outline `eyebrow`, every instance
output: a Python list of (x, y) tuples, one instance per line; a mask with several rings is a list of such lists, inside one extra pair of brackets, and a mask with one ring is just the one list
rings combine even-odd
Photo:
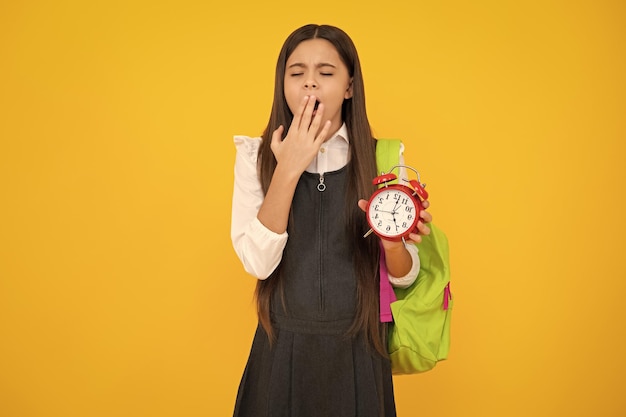
[[(287, 69), (296, 68), (305, 68), (308, 66), (303, 63), (295, 63), (288, 66)], [(316, 68), (329, 67), (336, 68), (336, 66), (330, 63), (320, 63), (315, 65)]]

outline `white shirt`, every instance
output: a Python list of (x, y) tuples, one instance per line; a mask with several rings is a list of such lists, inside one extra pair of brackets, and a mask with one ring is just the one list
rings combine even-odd
[[(234, 170), (234, 186), (231, 219), (231, 237), (234, 248), (246, 271), (259, 279), (266, 279), (281, 262), (283, 250), (288, 240), (288, 232), (278, 234), (269, 230), (258, 220), (257, 215), (263, 201), (264, 197), (257, 170), (257, 159), (258, 151), (262, 138), (236, 135), (234, 139), (237, 152)], [(347, 164), (349, 144), (347, 128), (344, 123), (341, 128), (328, 140), (323, 144), (318, 153), (306, 170), (312, 173), (323, 173), (338, 170)], [(417, 246), (410, 244), (406, 246), (413, 260), (412, 269), (403, 277), (388, 276), (390, 281), (395, 287), (408, 287), (414, 282), (419, 271), (420, 265)], [(404, 147), (400, 147), (400, 164), (402, 164)], [(401, 173), (400, 178), (407, 177)]]

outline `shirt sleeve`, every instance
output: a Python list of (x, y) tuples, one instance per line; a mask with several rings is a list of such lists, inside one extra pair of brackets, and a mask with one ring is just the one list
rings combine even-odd
[(406, 247), (411, 256), (412, 260), (412, 265), (411, 269), (405, 276), (401, 277), (395, 277), (388, 273), (389, 280), (392, 286), (400, 288), (406, 288), (414, 283), (420, 270), (420, 261), (418, 253), (419, 253), (418, 247), (414, 244), (409, 243)]
[(262, 139), (243, 136), (234, 136), (234, 143), (237, 150), (234, 171), (234, 185), (231, 218), (231, 240), (236, 253), (248, 273), (260, 279), (265, 279), (271, 274), (281, 261), (284, 248), (288, 237), (287, 232), (280, 234), (274, 233), (268, 229), (257, 219), (257, 215), (264, 198), (264, 194), (257, 174), (257, 154)]

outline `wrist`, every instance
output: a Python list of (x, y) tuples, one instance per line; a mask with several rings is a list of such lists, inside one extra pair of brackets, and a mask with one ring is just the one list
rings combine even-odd
[(413, 263), (411, 254), (402, 241), (396, 242), (383, 241), (383, 246), (385, 253), (385, 259), (388, 271), (390, 276), (399, 277), (405, 276), (411, 269)]
[(396, 242), (394, 241), (382, 240), (382, 245), (385, 251), (385, 254), (396, 254), (400, 253), (407, 252), (404, 242), (400, 241)]
[(284, 164), (278, 163), (274, 171), (272, 179), (273, 181), (276, 179), (284, 184), (297, 183), (299, 179), (303, 172), (294, 172), (294, 170), (289, 168)]

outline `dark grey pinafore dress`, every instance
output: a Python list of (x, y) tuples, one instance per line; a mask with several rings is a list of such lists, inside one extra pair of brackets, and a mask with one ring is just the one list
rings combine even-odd
[(284, 288), (284, 305), (279, 293), (274, 294), (271, 301), (271, 315), (277, 338), (271, 348), (265, 331), (259, 326), (256, 332), (247, 364), (239, 388), (234, 413), (235, 417), (386, 417), (396, 416), (391, 372), (389, 360), (379, 355), (372, 346), (368, 348), (363, 336), (347, 337), (346, 333), (352, 322), (356, 311), (356, 281), (352, 263), (351, 245), (345, 232), (344, 205), (347, 168), (324, 174), (325, 191), (319, 191), (320, 175), (305, 172), (300, 179), (293, 201), (293, 222), (280, 266)]

